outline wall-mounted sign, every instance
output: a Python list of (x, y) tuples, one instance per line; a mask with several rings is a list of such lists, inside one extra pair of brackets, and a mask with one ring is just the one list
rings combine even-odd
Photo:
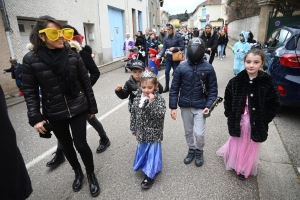
[(280, 26), (280, 21), (275, 21), (275, 26)]

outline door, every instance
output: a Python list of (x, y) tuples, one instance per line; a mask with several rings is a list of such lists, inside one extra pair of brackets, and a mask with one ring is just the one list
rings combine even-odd
[(110, 7), (108, 7), (109, 20), (110, 26), (110, 36), (112, 51), (112, 55), (113, 59), (121, 57), (125, 56), (124, 55), (122, 48), (123, 50), (123, 45), (125, 38), (123, 26), (123, 11), (121, 10)]

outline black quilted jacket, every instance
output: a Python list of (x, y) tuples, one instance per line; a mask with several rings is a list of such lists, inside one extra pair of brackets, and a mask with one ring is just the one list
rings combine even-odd
[[(91, 84), (89, 79), (88, 72), (79, 54), (71, 50), (70, 46), (67, 43), (65, 48), (69, 48), (69, 69), (74, 76), (75, 82), (80, 91), (76, 97), (65, 95), (62, 94), (59, 84), (58, 76), (53, 73), (52, 72), (49, 66), (42, 62), (38, 55), (31, 51), (24, 56), (23, 61), (23, 89), (28, 111), (29, 124), (33, 126), (37, 123), (45, 119), (51, 121), (55, 121), (69, 118), (86, 111), (91, 114), (96, 114), (98, 111)], [(39, 85), (42, 93), (42, 114), (40, 110), (39, 89)]]
[(267, 139), (268, 133), (268, 125), (272, 120), (275, 116), (280, 106), (279, 96), (277, 91), (273, 84), (272, 77), (260, 70), (258, 76), (252, 80), (250, 80), (246, 70), (244, 70), (235, 77), (230, 80), (226, 88), (225, 92), (224, 103), (225, 111), (224, 115), (228, 118), (227, 122), (230, 135), (240, 137), (240, 124), (241, 116), (244, 112), (244, 108), (246, 104), (246, 98), (248, 95), (248, 107), (250, 116), (251, 130), (251, 139), (256, 142), (263, 142)]

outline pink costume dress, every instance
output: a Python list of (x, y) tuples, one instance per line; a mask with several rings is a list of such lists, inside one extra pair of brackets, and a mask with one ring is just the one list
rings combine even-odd
[(216, 152), (218, 156), (222, 156), (227, 170), (235, 169), (237, 174), (243, 174), (247, 179), (249, 175), (256, 175), (258, 167), (259, 161), (259, 155), (261, 143), (255, 142), (251, 139), (251, 134), (250, 117), (248, 109), (248, 98), (247, 96), (246, 105), (244, 111), (241, 117), (240, 125), (241, 129), (241, 133), (240, 137), (232, 137), (231, 135), (227, 142)]

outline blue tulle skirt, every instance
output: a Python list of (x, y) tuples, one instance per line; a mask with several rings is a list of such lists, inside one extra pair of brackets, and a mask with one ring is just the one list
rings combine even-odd
[(162, 153), (161, 142), (157, 142), (153, 143), (141, 142), (143, 143), (138, 143), (136, 154), (133, 166), (134, 171), (142, 170), (148, 177), (153, 179), (157, 173), (159, 173), (162, 169)]

